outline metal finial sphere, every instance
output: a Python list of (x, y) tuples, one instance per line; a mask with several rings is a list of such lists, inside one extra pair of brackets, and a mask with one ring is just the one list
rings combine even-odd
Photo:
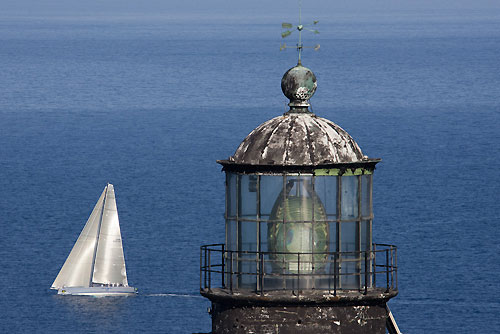
[(317, 81), (313, 72), (309, 69), (299, 64), (298, 65), (288, 70), (284, 75), (281, 82), (281, 87), (285, 96), (290, 99), (289, 107), (310, 107), (309, 100), (313, 95), (317, 87)]

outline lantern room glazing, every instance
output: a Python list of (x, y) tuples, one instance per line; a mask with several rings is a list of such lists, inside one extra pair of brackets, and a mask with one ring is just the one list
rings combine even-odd
[[(242, 272), (255, 273), (259, 270), (255, 252), (266, 254), (265, 271), (280, 274), (296, 274), (300, 272), (314, 278), (314, 274), (326, 274), (332, 269), (334, 260), (342, 263), (340, 270), (346, 274), (362, 273), (362, 262), (361, 251), (370, 251), (372, 240), (372, 170), (364, 168), (346, 169), (318, 169), (309, 173), (250, 173), (226, 172), (226, 249), (241, 254), (237, 260), (238, 271)], [(345, 275), (339, 285), (359, 287), (361, 275)], [(242, 287), (252, 288), (256, 283), (251, 274), (240, 278), (238, 284)], [(320, 285), (329, 283), (319, 277), (311, 284)], [(266, 284), (273, 284), (271, 277)]]

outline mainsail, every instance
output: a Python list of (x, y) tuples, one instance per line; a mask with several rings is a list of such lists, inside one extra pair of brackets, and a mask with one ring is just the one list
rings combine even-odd
[(106, 187), (100, 197), (82, 231), (68, 257), (51, 287), (53, 289), (58, 289), (67, 286), (75, 286), (88, 287), (91, 275), (95, 250), (95, 247), (99, 230), (99, 224), (102, 214), (103, 204), (106, 192)]
[(128, 286), (120, 229), (113, 184), (108, 184), (102, 193), (86, 224), (72, 250), (51, 287), (53, 289), (59, 289), (65, 287), (91, 287), (94, 283), (98, 284), (111, 285)]
[(128, 286), (123, 249), (115, 196), (113, 185), (109, 183), (104, 204), (104, 208), (98, 241), (97, 250), (95, 258), (94, 272), (92, 282), (99, 284), (107, 284)]

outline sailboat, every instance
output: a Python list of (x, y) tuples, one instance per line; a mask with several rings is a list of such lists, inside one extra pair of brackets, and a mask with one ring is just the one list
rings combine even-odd
[(114, 188), (112, 184), (107, 184), (63, 266), (52, 285), (50, 289), (56, 289), (60, 295), (116, 296), (125, 295), (134, 295), (138, 290), (128, 285), (122, 242), (116, 203)]

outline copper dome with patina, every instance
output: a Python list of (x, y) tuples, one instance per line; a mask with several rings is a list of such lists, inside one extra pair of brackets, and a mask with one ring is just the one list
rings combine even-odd
[(290, 110), (281, 116), (276, 117), (261, 124), (248, 135), (239, 146), (233, 156), (226, 160), (218, 161), (223, 165), (270, 166), (313, 166), (375, 162), (379, 159), (368, 159), (362, 152), (359, 146), (349, 134), (339, 126), (331, 121), (317, 116), (308, 110), (309, 100), (315, 92), (317, 86), (315, 74), (307, 68), (299, 64), (286, 72), (281, 82), (282, 91), (290, 100)]

